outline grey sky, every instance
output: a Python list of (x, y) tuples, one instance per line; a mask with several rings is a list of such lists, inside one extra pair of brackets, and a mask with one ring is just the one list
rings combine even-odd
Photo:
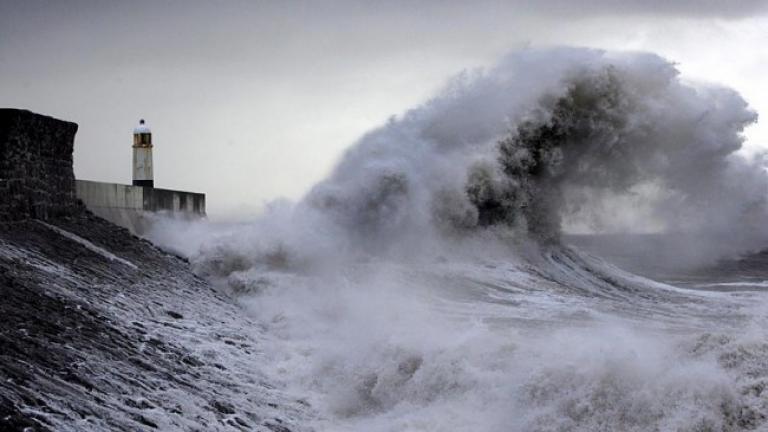
[[(146, 118), (155, 133), (155, 172), (157, 186), (208, 192), (209, 212), (214, 217), (257, 210), (265, 201), (282, 196), (295, 198), (328, 172), (342, 151), (366, 131), (427, 98), (452, 75), (464, 69), (486, 66), (508, 50), (531, 45), (570, 44), (605, 48), (655, 51), (679, 63), (684, 75), (735, 86), (758, 111), (768, 111), (768, 89), (763, 78), (768, 72), (768, 26), (766, 1), (672, 1), (548, 0), (529, 5), (524, 1), (436, 2), (399, 1), (361, 2), (157, 1), (153, 2), (17, 1), (0, 0), (0, 106), (25, 108), (80, 123), (74, 165), (78, 178), (122, 182), (130, 182), (131, 130), (140, 117)], [(751, 149), (764, 148), (768, 141), (768, 129), (759, 124), (748, 131)]]

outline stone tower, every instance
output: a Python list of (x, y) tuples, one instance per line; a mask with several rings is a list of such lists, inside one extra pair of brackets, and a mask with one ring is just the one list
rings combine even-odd
[(134, 128), (133, 137), (133, 186), (154, 187), (153, 174), (152, 147), (153, 149), (151, 131), (142, 118), (138, 126)]

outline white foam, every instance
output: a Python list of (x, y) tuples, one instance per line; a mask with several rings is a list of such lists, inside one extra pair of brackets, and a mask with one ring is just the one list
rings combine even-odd
[[(743, 328), (762, 316), (750, 306), (766, 297), (684, 290), (638, 277), (564, 247), (541, 248), (529, 241), (525, 223), (483, 226), (467, 192), (469, 172), (478, 164), (494, 167), (478, 193), (491, 195), (522, 179), (506, 176), (498, 165), (498, 140), (526, 120), (545, 120), (553, 115), (552, 102), (595, 77), (600, 86), (620, 85), (618, 122), (607, 112), (590, 119), (603, 134), (595, 155), (609, 174), (602, 178), (593, 169), (570, 176), (591, 193), (562, 189), (563, 198), (610, 216), (616, 215), (595, 203), (611, 193), (640, 194), (649, 201), (650, 215), (672, 225), (678, 219), (694, 227), (740, 227), (742, 202), (754, 200), (756, 212), (763, 212), (765, 174), (734, 153), (741, 145), (740, 129), (755, 118), (740, 96), (723, 88), (691, 85), (679, 79), (673, 64), (653, 55), (562, 48), (514, 53), (483, 74), (461, 76), (436, 98), (362, 137), (330, 176), (298, 203), (273, 206), (252, 223), (236, 226), (197, 225), (191, 230), (164, 226), (163, 241), (188, 252), (196, 268), (239, 296), (240, 302), (266, 332), (264, 368), (319, 411), (316, 429), (344, 431), (459, 431), (726, 430), (737, 424), (760, 427), (768, 409), (751, 388), (755, 380), (768, 380), (765, 339), (765, 326), (755, 326), (751, 340), (742, 339)], [(646, 180), (659, 187), (631, 189)], [(591, 162), (578, 152), (576, 161)]]

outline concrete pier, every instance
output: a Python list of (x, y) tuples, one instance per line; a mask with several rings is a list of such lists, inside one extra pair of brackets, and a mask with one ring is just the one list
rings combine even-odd
[(76, 180), (76, 195), (85, 205), (93, 213), (116, 224), (127, 228), (135, 234), (140, 235), (148, 231), (152, 219), (151, 214), (158, 214), (169, 217), (188, 219), (200, 218), (205, 216), (205, 195), (201, 193), (196, 193), (129, 185), (82, 180)]

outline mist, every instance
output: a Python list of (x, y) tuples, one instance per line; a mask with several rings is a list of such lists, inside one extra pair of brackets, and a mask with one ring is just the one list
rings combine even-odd
[(472, 241), (473, 236), (549, 245), (562, 243), (561, 233), (666, 233), (693, 240), (693, 244), (675, 243), (680, 264), (702, 265), (758, 247), (765, 241), (766, 192), (768, 185), (762, 155), (747, 156), (742, 153), (743, 129), (757, 120), (757, 115), (737, 92), (721, 86), (684, 80), (672, 62), (650, 53), (627, 53), (563, 47), (547, 49), (531, 49), (510, 53), (491, 68), (458, 74), (434, 97), (361, 137), (346, 153), (330, 176), (316, 185), (300, 202), (275, 201), (261, 217), (224, 242), (235, 252), (244, 243), (243, 265), (305, 265), (346, 254), (440, 254), (442, 249), (452, 249), (452, 242)]
[[(662, 259), (671, 267), (700, 267), (765, 246), (766, 178), (762, 156), (743, 153), (743, 130), (758, 118), (737, 91), (684, 78), (673, 63), (655, 54), (560, 47), (511, 52), (490, 69), (459, 73), (432, 98), (365, 134), (346, 152), (331, 174), (296, 202), (276, 200), (256, 219), (238, 224), (193, 223), (159, 219), (149, 238), (166, 248), (189, 258), (195, 270), (237, 301), (265, 334), (265, 350), (270, 356), (269, 374), (286, 383), (285, 391), (309, 403), (319, 430), (547, 431), (570, 430), (749, 430), (760, 427), (768, 415), (755, 383), (768, 376), (763, 360), (765, 311), (758, 293), (715, 290), (732, 282), (699, 280), (685, 289), (628, 273), (605, 259), (570, 246), (572, 233), (589, 233), (598, 244), (625, 234), (631, 243), (650, 233), (667, 240), (663, 251), (655, 244), (630, 257), (632, 263)], [(628, 252), (620, 241), (613, 250)]]

